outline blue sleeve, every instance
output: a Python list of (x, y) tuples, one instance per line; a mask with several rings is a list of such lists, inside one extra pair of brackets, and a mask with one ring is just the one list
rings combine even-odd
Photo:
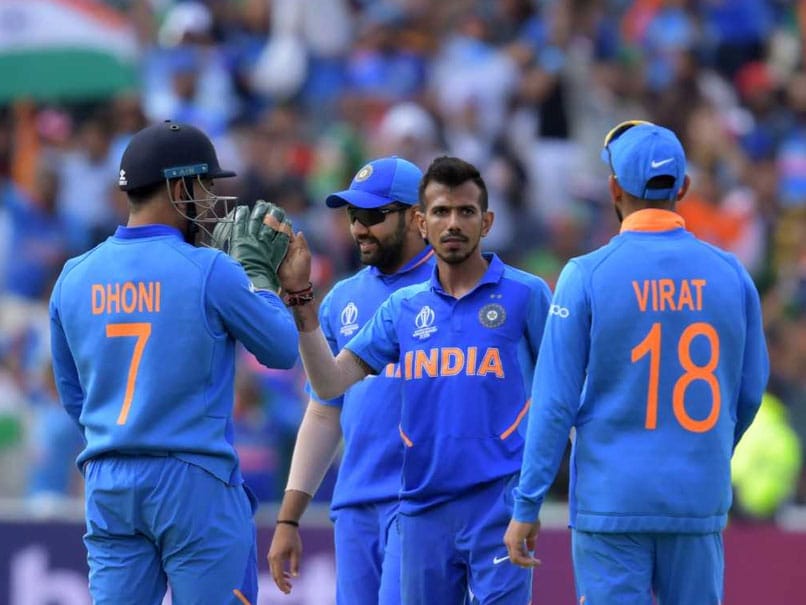
[(399, 360), (399, 343), (395, 326), (396, 309), (398, 305), (394, 293), (376, 311), (372, 317), (344, 347), (352, 352), (370, 366), (378, 375), (386, 365)]
[(84, 394), (79, 381), (78, 371), (67, 341), (60, 319), (58, 309), (58, 301), (61, 291), (61, 281), (58, 281), (55, 286), (49, 304), (50, 331), (52, 364), (56, 387), (62, 404), (70, 416), (83, 431), (80, 422), (80, 417), (84, 401)]
[(221, 254), (213, 262), (207, 284), (206, 294), (209, 305), (218, 313), (228, 332), (239, 341), (266, 367), (284, 369), (292, 368), (298, 359), (298, 333), (292, 315), (276, 293), (261, 290), (255, 291), (242, 267), (228, 256)]
[(546, 283), (540, 280), (539, 285), (532, 289), (532, 293), (530, 301), (530, 307), (528, 313), (526, 336), (534, 359), (537, 359), (538, 354), (544, 331), (547, 317), (551, 302), (551, 291)]
[(738, 394), (737, 411), (737, 418), (734, 437), (734, 448), (752, 422), (760, 406), (769, 376), (769, 361), (767, 348), (764, 335), (760, 301), (758, 293), (749, 275), (744, 269), (740, 268), (743, 277), (745, 290), (745, 303), (747, 327), (741, 381)]
[[(322, 331), (329, 346), (335, 356), (338, 352), (338, 344), (331, 319), (332, 299), (333, 290), (331, 290), (322, 301), (319, 311), (319, 320)], [(329, 400), (320, 398), (311, 387), (310, 383), (306, 383), (305, 390), (309, 395), (313, 399), (320, 404), (337, 407), (342, 407), (343, 403), (344, 395)]]
[(554, 480), (563, 456), (571, 428), (575, 421), (585, 380), (590, 340), (590, 306), (582, 270), (573, 261), (565, 267), (560, 275), (545, 327), (532, 386), (532, 406), (529, 414), (520, 482), (515, 491), (514, 520), (532, 522), (537, 519), (544, 497)]

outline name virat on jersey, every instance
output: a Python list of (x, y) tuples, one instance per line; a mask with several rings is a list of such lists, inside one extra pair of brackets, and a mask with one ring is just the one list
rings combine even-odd
[(147, 312), (159, 313), (161, 309), (161, 281), (136, 282), (127, 281), (103, 284), (91, 284), (91, 309), (93, 315), (107, 314), (112, 315), (121, 313), (126, 314)]
[(646, 279), (641, 281), (633, 280), (632, 285), (640, 312), (655, 311), (701, 311), (703, 303), (703, 290), (707, 283), (706, 279), (682, 279), (678, 280), (667, 278), (661, 279)]

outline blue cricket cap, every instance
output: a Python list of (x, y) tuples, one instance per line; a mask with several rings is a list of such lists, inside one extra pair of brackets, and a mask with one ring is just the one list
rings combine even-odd
[(336, 192), (326, 198), (327, 207), (336, 208), (349, 204), (356, 207), (369, 209), (381, 207), (396, 202), (411, 205), (418, 203), (418, 190), (422, 172), (416, 165), (399, 157), (393, 156), (375, 160), (362, 167), (356, 174), (347, 190)]
[[(609, 164), (621, 187), (628, 193), (640, 199), (653, 200), (674, 200), (683, 185), (686, 172), (686, 158), (682, 145), (676, 135), (669, 129), (650, 123), (642, 123), (629, 128), (609, 143), (601, 152), (601, 158)], [(650, 184), (651, 179), (661, 176), (668, 176), (674, 179), (671, 187), (659, 188)]]

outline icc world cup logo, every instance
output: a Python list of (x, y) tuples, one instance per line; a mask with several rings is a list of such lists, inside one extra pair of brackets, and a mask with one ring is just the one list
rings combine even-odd
[(434, 311), (430, 308), (432, 307), (426, 305), (422, 307), (418, 313), (415, 318), (415, 324), (417, 328), (421, 330), (429, 327), (433, 325), (435, 317)]

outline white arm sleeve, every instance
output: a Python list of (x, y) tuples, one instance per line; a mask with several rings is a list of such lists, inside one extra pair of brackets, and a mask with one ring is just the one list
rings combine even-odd
[(307, 332), (301, 332), (299, 336), (299, 347), (305, 370), (312, 388), (321, 399), (332, 399), (344, 393), (348, 388), (368, 375), (372, 371), (361, 360), (348, 350), (342, 349), (335, 358), (320, 328)]
[(342, 435), (340, 423), (340, 408), (321, 404), (311, 399), (308, 403), (306, 411), (298, 431), (297, 438), (291, 461), (288, 481), (286, 489), (300, 491), (313, 496), (318, 489), (337, 451)]

